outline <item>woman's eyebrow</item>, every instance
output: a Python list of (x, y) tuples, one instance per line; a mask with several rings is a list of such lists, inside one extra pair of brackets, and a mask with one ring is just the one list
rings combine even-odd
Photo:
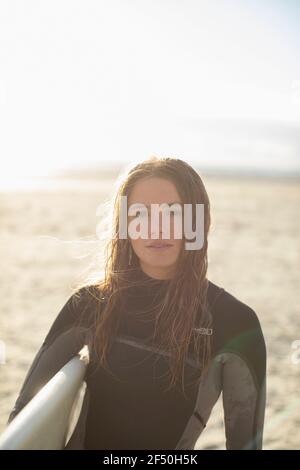
[[(167, 205), (180, 204), (182, 207), (182, 203), (179, 201), (173, 201), (175, 202), (165, 203), (152, 203), (155, 204), (169, 204)], [(149, 208), (151, 207), (150, 205), (142, 203), (135, 203), (136, 206), (145, 206)]]

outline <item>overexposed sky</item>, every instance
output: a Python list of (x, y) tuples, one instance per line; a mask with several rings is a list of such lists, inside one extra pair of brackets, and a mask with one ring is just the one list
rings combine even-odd
[(300, 2), (296, 0), (208, 0), (80, 0), (22, 1), (2, 0), (0, 4), (0, 153), (2, 162), (0, 179), (26, 175), (44, 174), (67, 166), (95, 164), (142, 159), (152, 154), (175, 156), (201, 165), (222, 166), (230, 165), (281, 168), (300, 170)]

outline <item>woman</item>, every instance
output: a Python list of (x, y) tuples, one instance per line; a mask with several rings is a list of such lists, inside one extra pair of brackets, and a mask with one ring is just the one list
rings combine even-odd
[[(90, 360), (86, 376), (86, 394), (78, 423), (65, 449), (193, 449), (208, 420), (213, 407), (222, 391), (227, 449), (262, 449), (266, 393), (266, 347), (259, 320), (254, 310), (225, 290), (207, 279), (207, 253), (210, 212), (209, 198), (200, 176), (190, 165), (180, 159), (151, 157), (133, 167), (119, 187), (114, 201), (113, 228), (114, 237), (109, 240), (104, 277), (97, 282), (80, 287), (68, 300), (58, 315), (43, 343), (28, 373), (14, 408), (9, 417), (9, 423), (43, 385), (85, 344), (89, 345)], [(203, 242), (200, 249), (186, 249), (186, 231), (180, 239), (175, 232), (177, 215), (170, 213), (170, 231), (166, 237), (166, 224), (151, 222), (151, 211), (145, 214), (145, 209), (163, 203), (181, 208), (187, 203), (192, 207), (191, 220), (192, 228), (198, 227), (196, 205), (201, 205), (204, 209), (202, 222)], [(121, 215), (124, 199), (130, 208), (140, 204), (139, 220), (129, 211), (125, 216), (129, 236), (121, 237)], [(146, 219), (149, 223), (145, 237), (132, 235), (135, 229), (139, 230)], [(155, 247), (158, 242), (169, 246)], [(136, 220), (138, 224), (128, 228)]]

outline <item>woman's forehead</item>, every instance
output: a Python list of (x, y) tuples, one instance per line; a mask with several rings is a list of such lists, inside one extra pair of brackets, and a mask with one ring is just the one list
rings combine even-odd
[(144, 178), (139, 181), (137, 181), (133, 187), (129, 196), (128, 201), (131, 204), (136, 203), (140, 203), (150, 207), (150, 204), (155, 204), (166, 203), (170, 205), (173, 203), (180, 203), (181, 199), (179, 194), (175, 185), (172, 181), (162, 178)]

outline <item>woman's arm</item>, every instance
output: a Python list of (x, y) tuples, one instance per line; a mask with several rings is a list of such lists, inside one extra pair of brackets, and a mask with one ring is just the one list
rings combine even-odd
[(253, 374), (248, 366), (246, 361), (235, 354), (227, 353), (223, 355), (223, 403), (226, 441), (226, 449), (230, 449), (255, 450), (262, 449), (264, 420), (266, 397), (266, 379), (261, 384), (257, 384)]
[[(68, 300), (59, 313), (51, 327), (45, 339), (37, 353), (27, 373), (20, 391), (14, 406), (9, 416), (7, 424), (9, 424), (21, 410), (48, 381), (82, 348), (85, 343), (85, 339), (86, 328), (76, 326), (75, 321), (82, 306), (81, 302), (75, 303), (75, 293)], [(81, 290), (80, 294), (84, 293)], [(84, 300), (83, 296), (80, 297)]]
[(247, 327), (232, 339), (222, 356), (222, 388), (226, 445), (226, 449), (232, 449), (253, 450), (262, 449), (263, 443), (263, 433), (266, 399), (266, 348), (264, 338), (258, 318), (254, 311), (249, 308), (248, 313)]

